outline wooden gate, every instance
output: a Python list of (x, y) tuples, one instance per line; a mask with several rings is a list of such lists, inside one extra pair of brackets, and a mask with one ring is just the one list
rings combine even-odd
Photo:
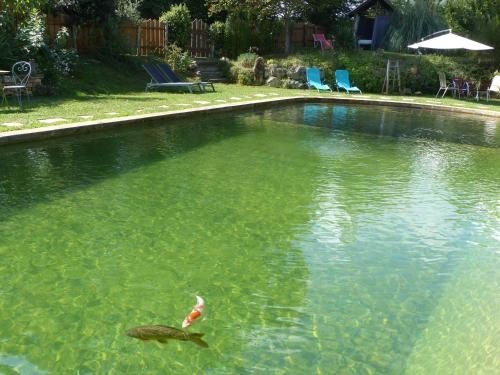
[(210, 47), (208, 38), (209, 34), (209, 25), (203, 21), (199, 19), (195, 19), (191, 24), (191, 46), (190, 48), (192, 57), (210, 57)]
[(137, 38), (139, 46), (137, 53), (139, 55), (147, 55), (156, 51), (160, 50), (165, 47), (166, 43), (166, 25), (158, 20), (150, 19), (142, 22), (139, 27), (137, 32), (138, 32)]

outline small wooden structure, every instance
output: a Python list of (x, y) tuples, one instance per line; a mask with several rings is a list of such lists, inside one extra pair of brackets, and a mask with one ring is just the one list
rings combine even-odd
[(354, 17), (354, 35), (359, 47), (369, 49), (378, 49), (382, 43), (386, 31), (390, 23), (391, 15), (394, 11), (394, 7), (389, 0), (367, 0), (350, 12), (348, 13), (349, 17)]

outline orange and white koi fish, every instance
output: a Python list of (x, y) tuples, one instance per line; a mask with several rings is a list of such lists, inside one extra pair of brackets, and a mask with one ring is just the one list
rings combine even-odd
[(193, 324), (196, 320), (200, 318), (202, 314), (202, 311), (205, 307), (203, 298), (199, 296), (196, 296), (196, 304), (191, 312), (184, 320), (182, 324), (182, 328), (186, 328)]

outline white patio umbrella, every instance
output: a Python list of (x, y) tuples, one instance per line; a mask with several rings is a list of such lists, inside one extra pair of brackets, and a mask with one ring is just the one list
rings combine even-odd
[(429, 37), (438, 33), (447, 32), (446, 34), (431, 38), (431, 39), (423, 40), (428, 37), (423, 38), (421, 42), (418, 42), (410, 45), (407, 47), (414, 49), (422, 48), (437, 49), (456, 49), (479, 50), (489, 50), (494, 48), (484, 44), (476, 42), (467, 38), (459, 36), (460, 35), (453, 34), (451, 29), (447, 29), (427, 36)]

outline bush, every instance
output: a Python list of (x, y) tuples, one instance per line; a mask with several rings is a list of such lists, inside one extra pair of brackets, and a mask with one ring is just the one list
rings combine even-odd
[(255, 79), (254, 74), (252, 69), (242, 67), (241, 65), (234, 65), (230, 68), (229, 73), (229, 79), (233, 82), (237, 82), (238, 84), (247, 85), (251, 85), (255, 84)]
[(255, 83), (255, 78), (253, 70), (249, 69), (239, 69), (237, 77), (237, 83), (244, 85), (254, 85)]
[[(484, 79), (490, 79), (495, 69), (495, 60), (487, 61), (483, 59), (480, 65), (476, 59), (465, 56), (417, 55), (364, 51), (345, 51), (336, 53), (334, 57), (321, 55), (318, 51), (292, 55), (284, 59), (275, 58), (268, 60), (268, 64), (277, 64), (289, 70), (299, 66), (316, 67), (323, 69), (325, 74), (325, 82), (332, 86), (335, 82), (335, 69), (347, 69), (350, 73), (351, 83), (368, 92), (377, 93), (381, 92), (385, 76), (387, 59), (399, 59), (400, 65), (401, 89), (408, 88), (413, 92), (418, 91), (429, 94), (434, 94), (439, 86), (438, 72), (443, 70), (449, 79), (453, 76), (460, 76), (475, 80)], [(283, 84), (289, 84), (286, 80)]]
[(43, 48), (47, 47), (45, 39), (45, 23), (39, 11), (35, 9), (30, 14), (30, 15), (22, 25), (18, 29), (16, 35), (17, 48), (27, 57), (33, 57)]
[(250, 23), (248, 20), (230, 15), (227, 18), (225, 23), (224, 40), (224, 54), (232, 58), (233, 58), (243, 51), (247, 51), (252, 43), (252, 32)]
[(406, 2), (404, 6), (400, 9), (394, 12), (392, 19), (384, 39), (384, 44), (387, 49), (395, 51), (401, 51), (406, 50), (407, 46), (434, 32), (446, 28), (446, 24), (443, 20), (441, 6), (434, 0), (416, 0), (412, 2)]
[(237, 62), (243, 67), (248, 68), (253, 68), (253, 67), (258, 56), (257, 54), (248, 52), (250, 53), (244, 53), (238, 56)]
[(217, 66), (219, 70), (223, 75), (225, 77), (226, 77), (230, 78), (231, 74), (230, 73), (231, 65), (232, 67), (230, 60), (226, 58), (222, 58), (217, 62)]
[(183, 73), (187, 73), (196, 66), (195, 62), (191, 58), (188, 52), (184, 51), (183, 53), (182, 49), (175, 44), (171, 44), (166, 47), (164, 57), (166, 63), (171, 66), (174, 71)]
[(170, 10), (166, 12), (160, 17), (160, 21), (164, 22), (168, 24), (169, 38), (169, 42), (174, 43), (182, 49), (186, 49), (189, 47), (191, 35), (191, 14), (186, 4), (171, 5)]

